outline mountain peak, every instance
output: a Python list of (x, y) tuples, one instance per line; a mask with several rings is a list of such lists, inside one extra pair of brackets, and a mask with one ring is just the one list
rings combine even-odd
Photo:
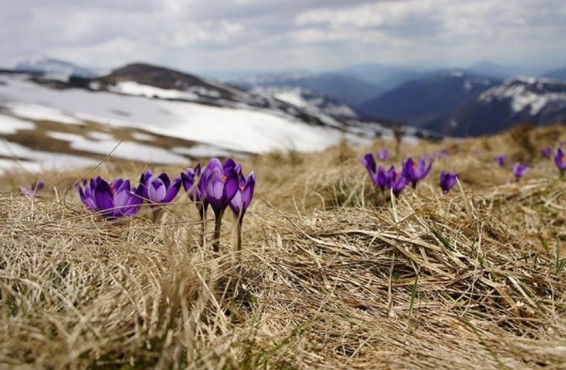
[(97, 70), (85, 67), (79, 66), (71, 62), (49, 57), (42, 57), (33, 57), (17, 63), (14, 69), (15, 71), (36, 74), (40, 74), (50, 79), (67, 81), (70, 76), (89, 78), (95, 77), (100, 74)]

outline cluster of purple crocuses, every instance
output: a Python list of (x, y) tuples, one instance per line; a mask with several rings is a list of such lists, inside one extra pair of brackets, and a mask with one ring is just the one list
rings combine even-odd
[(133, 188), (129, 180), (120, 178), (111, 183), (100, 177), (84, 181), (82, 185), (76, 185), (82, 202), (86, 208), (99, 214), (110, 221), (126, 216), (133, 216), (139, 212), (143, 203), (147, 202), (152, 210), (154, 221), (158, 219), (162, 211), (163, 207), (174, 200), (182, 186), (192, 201), (196, 204), (202, 222), (202, 244), (205, 239), (205, 226), (207, 211), (209, 206), (213, 209), (215, 216), (215, 226), (212, 244), (215, 251), (219, 250), (221, 223), (226, 208), (230, 207), (237, 221), (237, 250), (241, 250), (241, 229), (244, 216), (252, 200), (255, 187), (255, 176), (252, 171), (246, 179), (240, 165), (231, 158), (226, 159), (223, 164), (218, 158), (212, 158), (206, 166), (202, 168), (199, 163), (194, 169), (190, 168), (183, 172), (177, 177), (172, 179), (165, 173), (157, 175), (148, 170), (141, 174), (139, 184)]
[[(432, 165), (432, 161), (427, 162), (423, 157), (417, 162), (411, 157), (402, 163), (400, 172), (396, 170), (394, 164), (387, 169), (380, 165), (378, 166), (372, 153), (366, 153), (361, 160), (362, 163), (367, 170), (371, 179), (375, 185), (379, 187), (382, 193), (387, 189), (391, 191), (395, 197), (399, 197), (403, 190), (410, 184), (415, 188), (419, 182), (423, 180), (430, 172)], [(377, 156), (379, 160), (384, 160), (379, 151)]]
[[(552, 158), (556, 166), (560, 172), (560, 176), (563, 177), (566, 170), (566, 157), (561, 147), (560, 146), (555, 152), (551, 147), (546, 147), (541, 149), (541, 153), (542, 157), (547, 158)], [(514, 162), (510, 168), (512, 173), (514, 177), (517, 182), (524, 176), (529, 167), (527, 163)], [(501, 167), (505, 166), (507, 159), (505, 155), (500, 155), (495, 158), (496, 163)]]

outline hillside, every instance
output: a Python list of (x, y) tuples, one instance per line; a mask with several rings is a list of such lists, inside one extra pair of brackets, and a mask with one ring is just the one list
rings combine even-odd
[(485, 91), (476, 98), (468, 102), (446, 116), (426, 123), (423, 127), (452, 136), (477, 136), (485, 134), (491, 134), (504, 131), (520, 123), (527, 123), (535, 125), (548, 125), (566, 122), (566, 83), (546, 79), (528, 78), (512, 78)]
[(410, 125), (419, 126), (448, 114), (477, 96), (484, 91), (497, 84), (496, 80), (490, 78), (472, 75), (459, 71), (443, 71), (430, 74), (423, 77), (409, 81), (391, 90), (363, 103), (358, 107), (362, 112), (370, 117), (382, 117), (386, 119), (397, 120)]
[[(212, 210), (208, 217), (206, 245), (199, 245), (201, 226), (196, 209), (183, 190), (154, 223), (149, 207), (144, 206), (139, 215), (120, 223), (110, 223), (84, 209), (73, 183), (99, 175), (108, 178), (126, 177), (137, 181), (141, 172), (149, 168), (176, 176), (186, 166), (151, 166), (135, 163), (81, 170), (37, 173), (13, 172), (0, 178), (0, 364), (6, 368), (173, 369), (191, 368), (224, 369), (340, 369), (423, 369), (560, 368), (566, 361), (566, 295), (565, 268), (566, 188), (552, 160), (540, 156), (538, 149), (566, 142), (565, 126), (531, 129), (524, 126), (502, 135), (469, 140), (450, 139), (438, 144), (402, 145), (400, 153), (385, 164), (396, 163), (410, 155), (418, 157), (447, 149), (448, 154), (436, 160), (431, 173), (415, 190), (408, 187), (397, 201), (385, 200), (371, 182), (360, 161), (362, 155), (385, 147), (394, 152), (393, 142), (378, 140), (361, 150), (342, 145), (317, 153), (269, 153), (241, 161), (244, 172), (256, 171), (257, 184), (253, 202), (243, 222), (243, 252), (233, 252), (233, 223), (230, 210), (225, 215), (219, 254), (212, 252)], [(530, 168), (520, 182), (515, 182), (509, 169), (497, 166), (492, 158), (505, 153), (510, 161), (528, 161)], [(460, 184), (444, 195), (438, 187), (438, 177), (443, 170), (459, 172)], [(41, 179), (46, 187), (38, 198), (17, 196), (17, 186)]]

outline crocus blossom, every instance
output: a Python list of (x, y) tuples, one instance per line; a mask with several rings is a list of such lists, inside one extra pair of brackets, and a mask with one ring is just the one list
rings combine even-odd
[(239, 179), (239, 187), (230, 203), (230, 207), (237, 221), (236, 226), (236, 234), (237, 238), (236, 243), (236, 250), (240, 252), (242, 244), (242, 224), (245, 213), (250, 205), (253, 198), (255, 187), (255, 176), (254, 171), (250, 173), (247, 180), (238, 166), (239, 171), (238, 175)]
[(562, 176), (566, 170), (566, 157), (563, 151), (560, 147), (557, 151), (555, 157), (554, 155), (554, 160), (555, 164), (560, 171)]
[(392, 180), (391, 185), (391, 189), (395, 197), (397, 198), (399, 197), (401, 193), (410, 182), (410, 181), (402, 172)]
[(549, 158), (553, 156), (553, 149), (549, 147), (546, 147), (541, 150), (541, 155), (545, 158)]
[(232, 164), (233, 161), (225, 163), (228, 165), (223, 166), (218, 158), (212, 158), (209, 163), (201, 180), (201, 181), (205, 180), (205, 196), (207, 201), (213, 209), (216, 215), (218, 214), (228, 206), (238, 190), (239, 182), (238, 174), (235, 168)]
[(389, 151), (386, 149), (382, 149), (377, 152), (377, 159), (381, 161), (386, 161), (389, 157)]
[(420, 159), (416, 165), (413, 158), (409, 157), (403, 165), (401, 176), (405, 177), (408, 181), (412, 184), (413, 188), (416, 188), (417, 183), (426, 177), (430, 171), (432, 166), (432, 161), (429, 162), (428, 167), (424, 159)]
[(179, 191), (181, 186), (181, 178), (177, 177), (172, 182), (166, 173), (163, 173), (156, 177), (149, 169), (141, 175), (140, 182), (142, 197), (153, 207), (169, 203), (175, 198)]
[(528, 168), (528, 164), (524, 164), (517, 162), (516, 162), (512, 164), (511, 169), (516, 180), (517, 181), (518, 181), (523, 177), (525, 173)]
[(237, 169), (241, 168), (231, 158), (225, 161), (224, 165), (216, 158), (212, 158), (202, 173), (199, 186), (203, 186), (204, 196), (206, 201), (213, 209), (215, 216), (215, 222), (214, 235), (212, 245), (215, 252), (219, 252), (221, 226), (223, 214), (238, 190), (239, 184), (239, 178)]
[(504, 155), (500, 155), (495, 158), (496, 163), (500, 166), (504, 166), (506, 163), (506, 156)]
[(372, 154), (371, 153), (367, 153), (361, 158), (361, 162), (367, 170), (371, 180), (376, 184), (377, 184), (377, 166), (374, 158)]
[(456, 173), (452, 173), (444, 171), (443, 170), (440, 176), (440, 186), (443, 192), (446, 193), (452, 189), (455, 185), (457, 181), (458, 176)]
[(33, 197), (37, 197), (40, 192), (44, 190), (44, 184), (41, 180), (36, 182), (32, 183), (30, 187), (29, 188), (23, 185), (19, 185), (19, 191), (20, 195), (24, 196)]
[(250, 173), (247, 180), (241, 171), (238, 173), (239, 179), (239, 186), (236, 192), (229, 205), (234, 214), (237, 218), (239, 223), (241, 223), (243, 219), (245, 213), (250, 205), (253, 198), (255, 187), (255, 176), (254, 171)]
[(135, 188), (131, 188), (130, 181), (120, 178), (111, 183), (109, 183), (101, 177), (97, 177), (83, 182), (83, 186), (76, 185), (82, 202), (87, 209), (100, 214), (107, 219), (112, 220), (124, 216), (133, 216), (140, 210), (143, 199), (141, 187)]

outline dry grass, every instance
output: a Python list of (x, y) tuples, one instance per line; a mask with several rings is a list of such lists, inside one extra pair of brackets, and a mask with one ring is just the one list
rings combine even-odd
[[(34, 176), (17, 175), (0, 183), (0, 363), (6, 368), (132, 369), (143, 368), (179, 369), (320, 368), (332, 369), (425, 368), (562, 368), (566, 362), (566, 271), (559, 268), (560, 250), (566, 238), (566, 186), (551, 163), (509, 135), (403, 149), (406, 154), (421, 154), (449, 146), (454, 154), (436, 164), (430, 179), (392, 204), (375, 192), (358, 160), (362, 153), (342, 146), (313, 155), (277, 154), (259, 157), (243, 165), (246, 170), (255, 169), (259, 179), (256, 198), (244, 225), (244, 250), (240, 257), (231, 253), (231, 217), (226, 217), (221, 255), (216, 257), (209, 246), (199, 247), (195, 207), (182, 195), (157, 225), (152, 223), (148, 211), (124, 224), (110, 226), (83, 210), (74, 191), (65, 192), (81, 173), (43, 174), (50, 190), (40, 199), (26, 199), (9, 192), (16, 184), (30, 182)], [(512, 158), (531, 158), (532, 168), (521, 183), (512, 182), (510, 172), (492, 165), (492, 156), (507, 152)], [(566, 130), (560, 127), (525, 132), (534, 148), (566, 139)], [(435, 183), (443, 168), (462, 173), (461, 187), (444, 196)], [(143, 168), (135, 165), (97, 171), (103, 175), (136, 177)], [(375, 148), (391, 143), (375, 143)]]

